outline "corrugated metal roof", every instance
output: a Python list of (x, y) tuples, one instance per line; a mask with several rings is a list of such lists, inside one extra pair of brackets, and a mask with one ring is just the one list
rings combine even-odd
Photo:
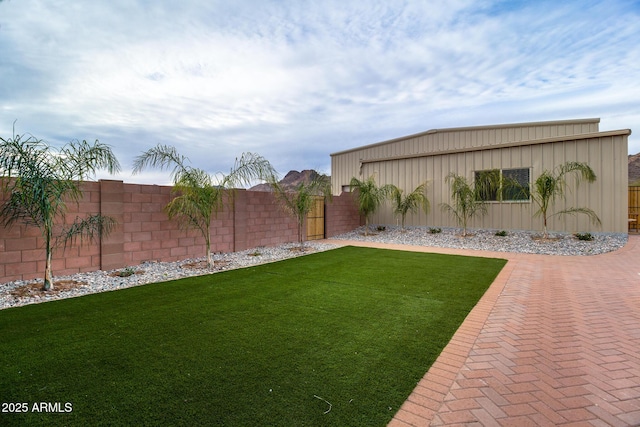
[(481, 130), (502, 129), (517, 128), (525, 126), (529, 127), (534, 126), (540, 126), (587, 123), (599, 123), (601, 118), (586, 118), (584, 119), (561, 120), (551, 121), (529, 122), (505, 124), (487, 125), (464, 127), (433, 129), (424, 132), (408, 135), (358, 147), (337, 152), (331, 153), (330, 156), (333, 156), (389, 144), (426, 135), (449, 132), (459, 132)]
[(397, 156), (391, 156), (379, 158), (361, 159), (361, 164), (368, 163), (426, 157), (469, 152), (498, 149), (521, 146), (541, 144), (565, 141), (570, 141), (606, 137), (624, 135), (631, 135), (631, 129), (618, 130), (590, 133), (568, 135), (530, 140), (503, 143), (492, 145), (471, 147), (449, 150), (438, 151), (426, 153), (420, 153)]

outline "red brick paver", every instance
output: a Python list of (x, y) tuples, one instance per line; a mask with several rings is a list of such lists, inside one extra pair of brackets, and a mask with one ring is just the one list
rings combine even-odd
[(622, 250), (597, 256), (553, 256), (432, 248), (350, 241), (331, 241), (333, 243), (406, 250), (504, 258), (509, 261), (390, 423), (390, 427), (463, 425), (474, 426), (640, 426), (640, 270), (640, 236), (629, 236), (629, 243)]

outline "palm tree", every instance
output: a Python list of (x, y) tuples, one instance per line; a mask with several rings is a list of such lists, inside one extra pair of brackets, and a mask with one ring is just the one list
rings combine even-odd
[(384, 201), (389, 198), (394, 190), (395, 186), (389, 184), (379, 187), (376, 184), (374, 176), (370, 176), (370, 177), (362, 181), (353, 176), (350, 182), (350, 191), (357, 190), (357, 202), (359, 211), (365, 218), (365, 236), (368, 236), (369, 220), (370, 218)]
[(298, 228), (298, 241), (301, 247), (304, 247), (303, 234), (304, 221), (312, 208), (315, 200), (320, 195), (331, 198), (331, 187), (330, 178), (323, 174), (321, 175), (314, 172), (313, 178), (308, 182), (302, 182), (297, 185), (293, 191), (288, 190), (278, 183), (274, 176), (270, 183), (274, 191), (274, 195), (283, 208), (296, 219)]
[(484, 216), (487, 212), (486, 195), (491, 194), (499, 185), (498, 175), (494, 173), (488, 173), (484, 175), (482, 180), (477, 182), (469, 183), (465, 177), (451, 173), (445, 177), (445, 182), (450, 183), (453, 201), (452, 205), (445, 203), (441, 203), (441, 209), (448, 212), (455, 218), (458, 225), (462, 227), (462, 237), (466, 237), (468, 220), (479, 214)]
[(553, 172), (546, 170), (535, 180), (531, 194), (531, 199), (537, 205), (538, 209), (534, 214), (534, 217), (542, 216), (543, 224), (543, 238), (548, 238), (548, 233), (547, 229), (548, 219), (556, 215), (573, 214), (584, 214), (588, 216), (594, 224), (601, 224), (600, 219), (594, 211), (588, 208), (569, 208), (549, 215), (549, 210), (553, 208), (556, 198), (560, 197), (564, 199), (566, 190), (568, 186), (566, 179), (567, 175), (572, 174), (576, 177), (576, 185), (579, 185), (583, 179), (590, 183), (595, 181), (596, 177), (595, 173), (588, 164), (580, 162), (567, 162), (557, 167)]
[(211, 175), (203, 170), (186, 165), (188, 158), (179, 154), (173, 146), (158, 145), (135, 158), (133, 173), (138, 173), (148, 166), (157, 167), (162, 170), (173, 166), (171, 177), (174, 183), (173, 192), (175, 196), (164, 209), (170, 219), (176, 219), (184, 229), (198, 229), (205, 240), (207, 264), (210, 269), (213, 265), (211, 254), (211, 220), (223, 207), (226, 193), (233, 198), (233, 189), (239, 186), (250, 184), (254, 179), (267, 180), (275, 174), (275, 170), (265, 158), (253, 153), (243, 153), (240, 159), (236, 159), (234, 166), (228, 174), (221, 174)]
[(430, 203), (426, 195), (426, 189), (427, 183), (425, 182), (417, 187), (410, 193), (403, 197), (403, 190), (396, 187), (394, 187), (391, 197), (394, 204), (394, 213), (401, 216), (402, 220), (402, 230), (405, 231), (405, 220), (406, 216), (409, 212), (416, 213), (421, 206), (426, 215), (430, 208)]
[(57, 225), (56, 221), (64, 222), (68, 202), (78, 203), (82, 197), (81, 182), (93, 176), (97, 170), (104, 169), (111, 173), (119, 172), (120, 166), (109, 146), (96, 141), (92, 145), (86, 141), (73, 141), (57, 150), (32, 136), (27, 137), (16, 135), (9, 139), (0, 138), (0, 173), (2, 178), (2, 188), (9, 197), (2, 206), (0, 214), (6, 227), (16, 222), (38, 227), (41, 231), (44, 240), (45, 256), (44, 291), (53, 289), (51, 260), (53, 248), (73, 241), (77, 238), (92, 238), (108, 234), (116, 224), (114, 219), (96, 214), (83, 219), (77, 217), (70, 226)]

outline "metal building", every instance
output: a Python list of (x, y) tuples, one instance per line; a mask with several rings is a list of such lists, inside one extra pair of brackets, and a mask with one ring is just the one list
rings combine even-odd
[[(351, 178), (365, 179), (374, 174), (378, 185), (393, 184), (406, 191), (411, 191), (423, 182), (428, 181), (427, 195), (432, 207), (428, 214), (420, 213), (407, 217), (407, 225), (442, 227), (456, 227), (456, 223), (447, 212), (441, 210), (440, 203), (451, 203), (450, 189), (444, 178), (450, 173), (464, 176), (471, 182), (483, 171), (498, 169), (501, 173), (524, 183), (532, 183), (545, 170), (553, 171), (556, 167), (568, 161), (586, 162), (598, 176), (594, 183), (570, 184), (565, 200), (558, 199), (553, 212), (572, 207), (586, 207), (596, 212), (603, 224), (594, 226), (586, 215), (562, 215), (552, 217), (548, 225), (549, 231), (580, 232), (627, 232), (628, 226), (627, 198), (628, 138), (630, 129), (599, 132), (599, 118), (441, 129), (437, 129), (331, 154), (332, 164), (332, 182), (334, 195), (348, 190)], [(503, 200), (488, 202), (488, 214), (473, 219), (468, 226), (475, 228), (506, 230), (541, 230), (541, 218), (533, 218), (537, 208), (530, 200)], [(399, 219), (394, 217), (391, 206), (387, 205), (381, 208), (372, 219), (373, 224), (397, 224)]]

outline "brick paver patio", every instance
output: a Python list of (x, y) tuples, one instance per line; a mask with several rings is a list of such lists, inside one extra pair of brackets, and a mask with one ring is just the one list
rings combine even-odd
[(505, 267), (389, 424), (393, 427), (466, 425), (473, 426), (640, 426), (640, 236), (630, 236), (628, 244), (620, 251), (596, 256), (551, 256), (449, 249), (349, 241), (330, 241), (334, 243), (406, 250), (504, 258), (510, 260)]

